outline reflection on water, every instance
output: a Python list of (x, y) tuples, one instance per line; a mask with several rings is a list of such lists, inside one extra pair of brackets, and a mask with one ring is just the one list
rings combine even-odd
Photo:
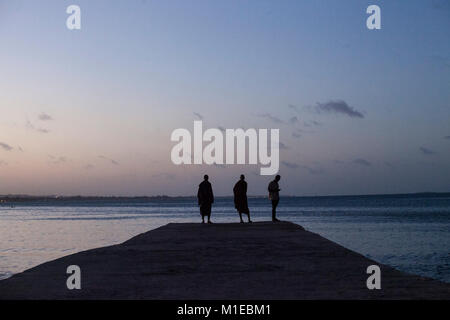
[[(300, 224), (307, 229), (376, 260), (407, 272), (419, 274), (450, 282), (450, 197), (424, 198), (411, 196), (398, 198), (386, 197), (367, 198), (361, 197), (303, 198), (283, 198), (279, 206), (279, 218)], [(88, 249), (120, 243), (138, 234), (171, 222), (199, 222), (200, 218), (194, 199), (190, 198), (150, 201), (100, 202), (48, 203), (44, 206), (38, 203), (16, 204), (14, 208), (7, 206), (0, 206), (0, 279), (50, 260)], [(235, 212), (231, 198), (218, 198), (213, 209), (213, 222), (238, 222), (238, 216)], [(261, 221), (270, 219), (270, 206), (266, 198), (251, 198), (249, 202), (253, 221)]]

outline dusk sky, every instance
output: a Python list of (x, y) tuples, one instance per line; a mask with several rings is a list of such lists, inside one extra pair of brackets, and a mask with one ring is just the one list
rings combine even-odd
[[(204, 173), (208, 173), (216, 195), (231, 195), (233, 185), (241, 173), (246, 173), (250, 195), (265, 195), (268, 182), (274, 177), (259, 175), (259, 165), (208, 166), (204, 165), (173, 165), (169, 154), (175, 143), (169, 140), (173, 129), (185, 128), (192, 132), (194, 120), (202, 119), (205, 128), (280, 128), (280, 184), (283, 195), (332, 195), (450, 191), (450, 0), (412, 1), (348, 0), (242, 1), (0, 1), (0, 194), (67, 195), (194, 195)], [(366, 7), (375, 3), (381, 7), (381, 30), (368, 30)], [(73, 3), (81, 7), (81, 30), (68, 30), (66, 8)]]

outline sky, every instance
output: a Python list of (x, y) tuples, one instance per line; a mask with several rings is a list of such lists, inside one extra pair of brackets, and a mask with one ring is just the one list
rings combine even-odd
[[(250, 195), (264, 195), (272, 177), (259, 175), (259, 165), (174, 165), (169, 157), (175, 143), (170, 141), (171, 132), (179, 127), (193, 131), (193, 121), (202, 119), (204, 128), (276, 128), (280, 130), (280, 186), (284, 195), (335, 195), (450, 191), (450, 12), (450, 2), (445, 0), (413, 1), (348, 0), (258, 1), (128, 1), (48, 1), (0, 0), (0, 194), (65, 195), (194, 195), (204, 173), (209, 174), (216, 195), (231, 195), (233, 186), (241, 173), (246, 174)], [(373, 3), (381, 7), (381, 30), (368, 30), (366, 8)], [(68, 30), (66, 9), (71, 3), (81, 7), (81, 30)]]

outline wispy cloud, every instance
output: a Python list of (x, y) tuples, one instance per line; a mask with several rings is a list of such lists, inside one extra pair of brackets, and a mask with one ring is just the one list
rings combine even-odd
[(194, 112), (193, 111), (193, 115), (199, 120), (203, 120), (204, 118), (200, 113)]
[(284, 161), (280, 162), (283, 163), (281, 164), (291, 169), (295, 169), (299, 168), (299, 165), (295, 163)]
[(351, 117), (360, 118), (364, 118), (363, 114), (347, 104), (345, 101), (341, 100), (334, 100), (336, 101), (331, 101), (324, 103), (319, 103), (315, 106), (315, 110), (319, 113), (331, 113), (342, 114)]
[(358, 165), (365, 166), (367, 167), (373, 165), (370, 162), (364, 159), (360, 158), (353, 160), (353, 163)]
[(98, 157), (109, 162), (114, 165), (119, 165), (119, 163), (115, 160), (107, 157), (103, 155), (99, 155)]
[(422, 152), (421, 153), (428, 156), (438, 154), (432, 150), (429, 149), (425, 147), (421, 147), (418, 149)]
[(301, 137), (301, 135), (299, 131), (296, 131), (292, 133), (292, 137), (297, 138), (297, 139)]
[(12, 147), (6, 143), (2, 142), (0, 142), (0, 148), (1, 148), (7, 151), (10, 151), (14, 148)]
[(27, 120), (26, 127), (31, 130), (42, 133), (49, 133), (49, 130), (44, 128), (34, 126), (29, 120)]
[(290, 123), (288, 124), (294, 125), (298, 123), (299, 123), (299, 121), (297, 117), (298, 116), (293, 116), (295, 117), (291, 117), (288, 122)]
[(394, 168), (395, 166), (391, 163), (387, 161), (384, 162), (385, 166), (386, 166), (390, 168)]
[(324, 172), (324, 170), (320, 168), (314, 168), (307, 166), (302, 166), (302, 168), (306, 169), (309, 173), (315, 175), (319, 174), (323, 174)]
[(450, 10), (450, 2), (447, 0), (433, 0), (430, 2), (433, 9), (445, 11), (446, 10)]
[(38, 115), (38, 119), (42, 121), (49, 121), (54, 119), (49, 115), (46, 113), (42, 113)]
[(258, 114), (257, 116), (270, 120), (272, 122), (279, 124), (283, 124), (284, 122), (284, 121), (273, 115), (269, 113), (264, 113), (262, 114)]
[(441, 67), (450, 67), (450, 56), (436, 55), (435, 53), (434, 55), (428, 56), (428, 57), (432, 63), (435, 63)]
[(48, 155), (51, 164), (62, 164), (67, 162), (67, 158), (63, 156), (59, 156), (59, 157), (51, 155)]
[(0, 160), (0, 166), (5, 166), (9, 164), (5, 161), (1, 160)]
[(285, 144), (281, 142), (279, 142), (279, 149), (282, 150), (286, 150), (290, 148)]
[(450, 140), (450, 134), (449, 136), (445, 136), (444, 139)]
[(86, 164), (86, 165), (82, 167), (86, 170), (94, 169), (93, 168), (95, 167), (91, 164)]
[(153, 173), (152, 178), (162, 178), (166, 179), (171, 180), (175, 179), (176, 176), (174, 174), (168, 173), (157, 173), (159, 174), (154, 174)]
[(300, 112), (300, 108), (297, 106), (290, 104), (289, 103), (288, 108), (296, 112)]

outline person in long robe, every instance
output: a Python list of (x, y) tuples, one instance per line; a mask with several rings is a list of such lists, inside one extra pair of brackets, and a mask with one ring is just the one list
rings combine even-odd
[(240, 223), (244, 223), (243, 219), (242, 218), (242, 213), (247, 214), (248, 218), (248, 222), (250, 223), (252, 222), (250, 218), (250, 212), (248, 207), (247, 190), (247, 183), (245, 180), (245, 176), (241, 175), (239, 180), (235, 185), (233, 189), (234, 197), (235, 208), (236, 208), (239, 214), (240, 219)]
[(211, 224), (212, 223), (210, 219), (211, 213), (211, 209), (212, 205), (214, 202), (214, 197), (212, 188), (211, 183), (207, 180), (209, 179), (208, 175), (204, 175), (204, 181), (199, 184), (199, 186), (197, 196), (198, 200), (198, 204), (200, 207), (200, 212), (202, 219), (202, 223), (205, 223), (205, 215), (207, 218), (207, 222)]

